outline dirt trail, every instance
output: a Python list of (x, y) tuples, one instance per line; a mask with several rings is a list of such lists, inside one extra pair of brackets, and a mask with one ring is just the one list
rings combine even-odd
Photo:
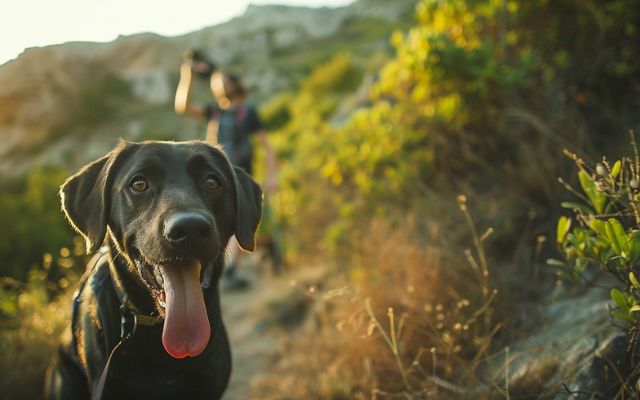
[(253, 388), (259, 380), (271, 372), (277, 355), (285, 352), (286, 337), (300, 327), (306, 320), (311, 311), (313, 302), (309, 296), (305, 294), (307, 288), (323, 281), (326, 274), (326, 268), (320, 265), (308, 266), (290, 271), (279, 277), (272, 276), (268, 271), (268, 267), (258, 267), (259, 258), (254, 255), (239, 269), (241, 275), (248, 277), (252, 287), (243, 291), (221, 291), (221, 297), (223, 318), (230, 339), (233, 362), (233, 367), (229, 385), (222, 400), (266, 399), (253, 392)]
[(267, 305), (278, 293), (278, 287), (281, 293), (286, 292), (286, 283), (281, 279), (275, 279), (265, 274), (260, 274), (253, 268), (243, 268), (242, 275), (248, 275), (252, 284), (249, 290), (231, 292), (227, 291), (222, 291), (222, 303), (223, 317), (231, 344), (233, 363), (233, 368), (229, 386), (223, 397), (224, 400), (241, 400), (257, 398), (252, 393), (252, 384), (268, 367), (279, 350), (280, 338), (282, 334), (275, 329), (261, 328), (260, 323), (269, 316)]

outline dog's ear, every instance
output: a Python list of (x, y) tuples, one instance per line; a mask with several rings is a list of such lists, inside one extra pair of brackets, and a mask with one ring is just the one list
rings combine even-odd
[(113, 150), (105, 156), (85, 166), (64, 182), (60, 189), (60, 194), (63, 211), (73, 227), (77, 231), (85, 238), (87, 252), (92, 253), (98, 250), (105, 238), (111, 203), (111, 197), (110, 193), (112, 184), (111, 176), (116, 163), (124, 148), (129, 145), (124, 141)]
[(236, 230), (235, 235), (239, 244), (244, 250), (251, 251), (255, 250), (255, 233), (259, 225), (262, 214), (262, 191), (257, 183), (241, 168), (233, 166), (233, 171), (236, 194)]

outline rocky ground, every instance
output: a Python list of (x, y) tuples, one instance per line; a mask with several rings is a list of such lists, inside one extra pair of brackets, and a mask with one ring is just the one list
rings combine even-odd
[(504, 349), (493, 356), (488, 364), (486, 380), (495, 382), (495, 386), (505, 390), (508, 386), (510, 395), (516, 398), (551, 399), (558, 400), (632, 398), (627, 396), (619, 397), (623, 377), (629, 376), (632, 368), (627, 336), (620, 327), (616, 326), (609, 313), (609, 288), (616, 284), (602, 278), (589, 287), (558, 287), (540, 303), (531, 306), (529, 321), (525, 321), (519, 329), (525, 332), (522, 338), (510, 344), (509, 349)]

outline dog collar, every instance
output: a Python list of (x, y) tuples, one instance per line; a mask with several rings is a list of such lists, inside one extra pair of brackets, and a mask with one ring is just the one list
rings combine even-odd
[[(150, 326), (154, 326), (163, 323), (164, 319), (161, 315), (151, 315), (139, 313), (137, 308), (133, 302), (129, 299), (121, 286), (120, 286), (121, 294), (117, 288), (116, 291), (121, 302), (121, 307), (120, 307), (122, 315), (131, 315), (134, 319), (135, 325)], [(118, 287), (119, 285), (114, 284), (115, 287)]]
[[(112, 281), (114, 282), (114, 287), (121, 304), (120, 309), (122, 321), (121, 328), (122, 338), (128, 333), (133, 334), (137, 326), (139, 325), (152, 327), (163, 323), (164, 319), (162, 316), (158, 315), (140, 313), (139, 310), (134, 303), (130, 299), (120, 281), (116, 278), (112, 277)], [(132, 328), (128, 327), (132, 324)]]
[(164, 319), (164, 318), (158, 315), (158, 316), (149, 315), (141, 314), (135, 314), (136, 318), (137, 324), (145, 326), (152, 326), (157, 325), (163, 323)]
[[(127, 298), (126, 293), (123, 293), (123, 298), (121, 298), (120, 312), (121, 316), (121, 338), (123, 339), (132, 337), (135, 333), (138, 325), (153, 327), (162, 323), (164, 319), (160, 316), (142, 314), (137, 312), (134, 304)], [(115, 283), (113, 287), (118, 287)]]

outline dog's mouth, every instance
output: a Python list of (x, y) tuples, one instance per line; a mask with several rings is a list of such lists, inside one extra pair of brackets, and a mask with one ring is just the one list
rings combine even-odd
[(151, 260), (143, 255), (138, 249), (134, 249), (132, 256), (139, 274), (151, 293), (165, 319), (164, 323), (162, 341), (167, 353), (176, 358), (183, 358), (187, 356), (197, 356), (205, 349), (210, 337), (210, 326), (202, 289), (201, 275), (206, 279), (206, 274), (201, 274), (203, 264), (200, 260), (192, 258), (178, 258), (166, 260)]
[(130, 253), (131, 255), (139, 275), (145, 285), (149, 290), (156, 303), (159, 312), (164, 316), (166, 304), (166, 297), (164, 289), (164, 278), (160, 269), (162, 262), (156, 261), (158, 262), (151, 261), (144, 257), (140, 251), (134, 248)]

